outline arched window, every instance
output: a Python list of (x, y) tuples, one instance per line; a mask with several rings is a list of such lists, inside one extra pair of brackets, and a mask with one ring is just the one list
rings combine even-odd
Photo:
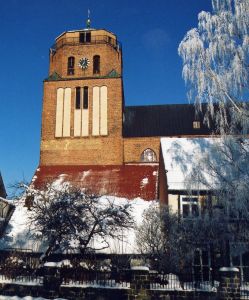
[(74, 71), (75, 59), (74, 57), (69, 57), (68, 60), (68, 65), (67, 74), (70, 75), (74, 75)]
[(100, 74), (100, 57), (99, 55), (95, 55), (93, 58), (93, 74)]
[(148, 148), (149, 149), (144, 150), (141, 155), (141, 161), (144, 162), (156, 162), (157, 160), (156, 154), (153, 150)]

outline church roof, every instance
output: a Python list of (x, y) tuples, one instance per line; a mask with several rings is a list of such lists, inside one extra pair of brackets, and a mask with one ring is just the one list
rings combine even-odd
[[(196, 116), (194, 105), (188, 104), (171, 104), (169, 105), (162, 105), (140, 106), (129, 106), (125, 107), (124, 111), (123, 134), (124, 137), (149, 137), (156, 136), (160, 137), (169, 136), (184, 136), (193, 135), (198, 136), (211, 134), (211, 130), (205, 126), (201, 120), (203, 120), (203, 116)], [(193, 128), (193, 121), (200, 121), (200, 128)]]
[(128, 199), (141, 198), (145, 200), (151, 200), (158, 199), (157, 185), (158, 169), (158, 164), (131, 164), (127, 165), (97, 166), (71, 166), (67, 165), (53, 166), (41, 166), (38, 168), (32, 181), (35, 187), (41, 189), (48, 183), (56, 183), (60, 184), (64, 182), (68, 182), (80, 187), (85, 188), (87, 192), (98, 195), (109, 195), (119, 197), (123, 197)]

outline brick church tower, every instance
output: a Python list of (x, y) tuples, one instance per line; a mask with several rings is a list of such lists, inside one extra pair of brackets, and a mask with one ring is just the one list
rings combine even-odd
[(114, 34), (105, 30), (97, 30), (90, 28), (90, 20), (88, 20), (88, 26), (85, 30), (67, 31), (56, 38), (55, 43), (50, 50), (49, 76), (44, 82), (44, 91), (42, 121), (42, 130), (40, 160), (40, 166), (71, 165), (121, 165), (123, 161), (122, 118), (124, 102), (123, 97), (122, 66), (122, 49)]
[[(88, 19), (87, 28), (82, 30), (66, 31), (56, 38), (55, 43), (50, 49), (49, 77), (44, 80), (44, 89), (40, 159), (39, 166), (32, 181), (37, 188), (44, 188), (49, 181), (69, 182), (73, 185), (79, 186), (92, 193), (100, 195), (110, 195), (132, 199), (138, 197), (148, 200), (157, 199), (162, 195), (166, 194), (167, 186), (160, 145), (160, 137), (201, 137), (210, 135), (210, 131), (196, 114), (193, 105), (185, 104), (152, 105), (148, 106), (125, 106), (122, 73), (122, 50), (117, 38), (113, 33), (102, 29), (98, 30), (90, 28), (90, 20)], [(159, 176), (162, 169), (163, 176)]]

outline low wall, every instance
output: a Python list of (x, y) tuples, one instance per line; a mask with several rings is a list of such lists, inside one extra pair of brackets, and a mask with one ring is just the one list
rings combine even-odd
[(42, 286), (35, 286), (16, 284), (0, 284), (0, 293), (1, 295), (25, 297), (26, 296), (39, 297), (43, 297), (49, 299), (53, 299), (59, 297), (70, 300), (80, 300), (84, 299), (89, 300), (127, 300), (133, 299), (140, 300), (138, 299), (149, 300), (212, 300), (216, 300), (216, 293), (212, 292), (175, 291), (153, 290), (149, 290), (147, 294), (141, 295), (132, 294), (132, 290), (123, 288), (121, 289), (107, 287), (105, 288), (85, 287), (87, 288), (64, 286), (60, 287), (58, 291), (47, 290)]

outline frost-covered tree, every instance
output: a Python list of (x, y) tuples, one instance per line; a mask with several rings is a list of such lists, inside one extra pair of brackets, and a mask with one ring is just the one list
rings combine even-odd
[(249, 228), (248, 224), (249, 208), (248, 178), (249, 174), (249, 148), (247, 136), (249, 125), (249, 108), (248, 104), (249, 88), (249, 6), (247, 0), (212, 0), (212, 12), (201, 12), (198, 17), (198, 26), (188, 32), (180, 44), (178, 51), (183, 60), (183, 76), (189, 88), (188, 98), (194, 101), (198, 112), (205, 107), (205, 119), (208, 125), (213, 124), (216, 132), (222, 135), (214, 142), (209, 151), (193, 161), (193, 170), (191, 176), (185, 180), (189, 182), (190, 191), (193, 183), (199, 182), (201, 186), (210, 190), (215, 197), (218, 205), (210, 212), (203, 214), (201, 223), (204, 233), (209, 224), (213, 225), (212, 220), (217, 220), (217, 225), (210, 236), (209, 242), (216, 242), (220, 240), (223, 244), (228, 241), (236, 243), (249, 241)]
[(248, 129), (249, 118), (248, 107), (245, 102), (248, 100), (249, 84), (249, 9), (248, 0), (212, 0), (212, 12), (201, 11), (198, 16), (198, 26), (188, 32), (180, 44), (178, 51), (183, 60), (183, 77), (188, 85), (189, 91), (188, 95), (190, 100), (194, 100), (198, 110), (202, 110), (201, 104), (207, 102), (206, 120), (209, 125), (211, 119), (215, 120), (216, 129), (221, 132), (233, 132), (239, 128), (244, 130)]
[(43, 258), (45, 258), (51, 253), (58, 251), (60, 252), (72, 250), (83, 254), (85, 253), (108, 248), (111, 239), (123, 239), (123, 230), (132, 228), (134, 222), (131, 213), (131, 207), (129, 203), (123, 204), (117, 203), (114, 198), (102, 197), (87, 194), (79, 188), (69, 186), (68, 184), (63, 184), (58, 188), (52, 184), (42, 191), (32, 188), (32, 186), (26, 186), (24, 196), (29, 204), (30, 205), (29, 220), (30, 229), (36, 238), (44, 240), (48, 246)]
[(169, 207), (152, 204), (148, 209), (144, 211), (142, 223), (136, 228), (136, 240), (138, 251), (143, 254), (150, 257), (152, 262), (154, 261), (153, 267), (166, 272), (172, 272), (179, 275), (183, 273), (186, 267), (190, 266), (191, 264), (193, 253), (197, 245), (199, 245), (199, 240), (197, 240), (191, 223), (186, 222), (175, 213), (173, 213)]
[[(240, 243), (248, 243), (249, 241), (249, 149), (249, 139), (241, 138), (230, 136), (224, 136), (219, 139), (213, 139), (207, 151), (204, 151), (200, 157), (192, 161), (192, 170), (190, 174), (186, 179), (187, 186), (190, 191), (194, 189), (193, 185), (198, 184), (211, 192), (213, 201), (211, 211), (205, 211), (200, 219), (202, 223), (199, 228), (208, 228), (202, 230), (207, 233), (203, 235), (208, 238), (208, 242), (218, 245), (220, 241), (222, 248), (228, 240), (233, 247), (234, 253), (241, 251)], [(207, 232), (209, 231), (213, 233), (210, 236)], [(217, 224), (213, 227), (210, 225)], [(194, 221), (199, 223), (199, 220)]]

